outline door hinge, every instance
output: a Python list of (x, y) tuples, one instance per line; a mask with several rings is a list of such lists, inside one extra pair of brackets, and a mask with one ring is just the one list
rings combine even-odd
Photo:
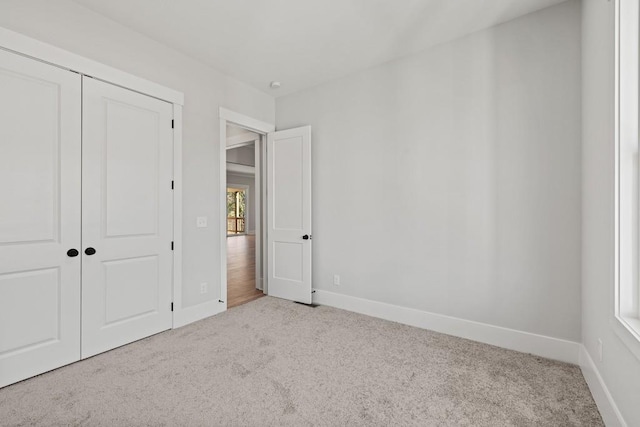
[(171, 184), (171, 188), (173, 191), (174, 187), (174, 182), (172, 179)]
[(171, 250), (174, 250), (174, 243), (172, 240), (171, 245)]
[(174, 126), (174, 121), (172, 118), (171, 123), (171, 127), (173, 130)]
[(173, 313), (174, 309), (174, 304), (175, 303), (171, 302), (171, 310)]

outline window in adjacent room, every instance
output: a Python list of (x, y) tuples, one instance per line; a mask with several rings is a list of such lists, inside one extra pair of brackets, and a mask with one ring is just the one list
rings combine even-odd
[(246, 233), (245, 227), (246, 227), (245, 221), (246, 203), (246, 190), (234, 188), (227, 188), (227, 235), (244, 234)]

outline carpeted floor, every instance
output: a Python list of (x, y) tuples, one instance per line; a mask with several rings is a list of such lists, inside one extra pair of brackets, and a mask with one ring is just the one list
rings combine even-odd
[(537, 357), (327, 307), (312, 308), (268, 296), (205, 320), (148, 338), (0, 390), (0, 425), (86, 425), (125, 426), (148, 425), (223, 425), (227, 426), (304, 425), (334, 426), (367, 425), (580, 426), (601, 426), (602, 420), (578, 367)]

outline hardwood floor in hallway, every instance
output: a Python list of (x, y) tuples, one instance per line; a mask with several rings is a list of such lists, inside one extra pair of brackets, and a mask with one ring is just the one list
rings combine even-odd
[(255, 276), (256, 261), (255, 258), (255, 236), (251, 235), (242, 235), (240, 236), (227, 237), (227, 307), (230, 308), (240, 305), (264, 296), (261, 290), (256, 289)]

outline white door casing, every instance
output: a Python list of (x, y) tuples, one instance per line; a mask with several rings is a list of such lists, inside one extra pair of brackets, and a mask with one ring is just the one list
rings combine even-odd
[(268, 252), (267, 256), (268, 270), (268, 295), (308, 304), (312, 303), (312, 270), (311, 173), (311, 126), (303, 127), (267, 133), (267, 190)]
[(0, 387), (78, 360), (80, 356), (80, 256), (67, 256), (67, 250), (80, 249), (81, 92), (81, 78), (78, 74), (14, 54), (0, 50), (0, 183), (0, 313)]
[[(173, 198), (171, 189), (173, 156), (172, 104), (93, 79), (83, 77), (83, 150), (82, 239), (83, 243), (82, 298), (82, 358), (87, 357), (171, 328), (172, 272)], [(96, 249), (94, 255), (87, 255), (88, 248)]]
[(262, 225), (262, 211), (263, 207), (262, 190), (263, 181), (261, 176), (262, 172), (261, 162), (263, 162), (262, 151), (262, 147), (264, 143), (264, 139), (262, 134), (259, 139), (254, 142), (254, 157), (255, 161), (254, 180), (254, 201), (255, 229), (255, 262), (256, 288), (264, 292), (262, 263), (263, 257), (263, 252), (262, 248), (264, 243)]

